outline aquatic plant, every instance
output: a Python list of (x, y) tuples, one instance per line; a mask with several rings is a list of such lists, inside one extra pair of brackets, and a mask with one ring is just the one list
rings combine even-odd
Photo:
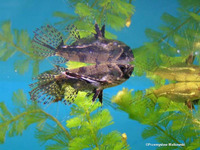
[(199, 65), (199, 44), (200, 38), (199, 40), (200, 29), (199, 25), (200, 19), (200, 4), (198, 0), (191, 1), (183, 0), (179, 0), (180, 7), (178, 10), (178, 16), (173, 16), (167, 13), (164, 13), (161, 18), (165, 23), (158, 28), (160, 29), (156, 31), (151, 29), (146, 29), (145, 34), (149, 38), (149, 42), (146, 43), (142, 46), (133, 50), (135, 55), (135, 61), (134, 63), (136, 67), (134, 73), (140, 76), (149, 71), (154, 73), (154, 70), (160, 66), (170, 67), (171, 66), (185, 66), (193, 64), (196, 57)]
[[(103, 92), (104, 88), (112, 87), (120, 84), (127, 80), (131, 75), (133, 71), (133, 66), (129, 64), (134, 58), (132, 51), (129, 46), (120, 41), (111, 39), (106, 39), (104, 35), (105, 35), (105, 24), (100, 29), (98, 25), (99, 24), (95, 24), (95, 32), (92, 37), (80, 38), (80, 36), (77, 37), (76, 41), (71, 44), (67, 45), (64, 44), (64, 40), (61, 31), (60, 33), (57, 29), (50, 25), (44, 26), (36, 29), (32, 44), (36, 54), (40, 56), (49, 57), (54, 56), (58, 56), (62, 58), (62, 63), (66, 63), (68, 61), (74, 61), (92, 64), (89, 66), (82, 67), (75, 69), (61, 68), (57, 66), (56, 69), (44, 72), (35, 79), (39, 80), (31, 85), (32, 90), (30, 93), (32, 100), (42, 101), (46, 104), (53, 101), (59, 101), (63, 100), (63, 92), (64, 90), (63, 85), (69, 86), (73, 88), (74, 93), (73, 95), (79, 91), (87, 91), (89, 95), (89, 93), (94, 93), (92, 101), (95, 101), (98, 97), (100, 102), (102, 102)], [(64, 101), (67, 102), (68, 98)]]
[[(155, 86), (144, 91), (137, 91), (133, 94), (128, 89), (124, 89), (118, 93), (116, 97), (113, 98), (113, 102), (117, 103), (119, 108), (129, 114), (130, 118), (148, 126), (142, 133), (143, 138), (145, 139), (153, 137), (160, 143), (175, 143), (180, 144), (185, 143), (185, 146), (163, 147), (157, 149), (196, 149), (200, 147), (199, 140), (200, 142), (199, 133), (200, 135), (199, 124), (199, 91), (198, 86), (199, 80), (199, 44), (200, 38), (199, 40), (200, 3), (198, 0), (191, 1), (183, 0), (179, 0), (180, 7), (177, 16), (173, 16), (167, 13), (163, 14), (161, 19), (164, 21), (164, 25), (160, 26), (158, 30), (146, 29), (146, 34), (149, 39), (149, 41), (142, 46), (133, 50), (135, 57), (135, 69), (134, 74), (140, 76), (146, 74), (148, 78), (153, 79)], [(166, 85), (166, 81), (170, 81), (167, 83), (175, 83)], [(197, 104), (194, 107), (193, 104)]]
[(72, 117), (66, 121), (66, 127), (57, 119), (43, 110), (35, 103), (29, 103), (26, 96), (22, 90), (18, 90), (17, 92), (14, 92), (12, 100), (16, 107), (16, 108), (10, 112), (3, 102), (0, 103), (0, 144), (4, 143), (6, 136), (15, 136), (22, 135), (25, 130), (32, 124), (36, 124), (36, 132), (35, 136), (43, 145), (48, 141), (52, 141), (46, 145), (46, 149), (77, 149), (75, 150), (87, 148), (98, 150), (99, 149), (114, 149), (118, 150), (125, 149), (129, 149), (129, 146), (126, 141), (126, 137), (121, 135), (118, 131), (113, 131), (107, 134), (103, 134), (101, 130), (109, 125), (113, 124), (112, 117), (107, 109), (99, 110), (97, 109), (102, 105), (98, 102), (94, 103), (91, 100), (92, 97), (86, 98), (87, 93), (81, 92), (78, 95), (71, 109), (70, 116)]
[(141, 91), (137, 91), (132, 95), (132, 90), (124, 89), (118, 92), (118, 94), (114, 97), (112, 101), (118, 105), (118, 108), (128, 113), (130, 119), (136, 120), (142, 124), (147, 125), (142, 134), (143, 139), (148, 139), (146, 138), (154, 137), (157, 142), (162, 143), (173, 143), (180, 144), (180, 146), (171, 146), (156, 148), (159, 149), (196, 149), (200, 147), (200, 143), (197, 141), (200, 141), (199, 114), (200, 107), (199, 105), (194, 108), (196, 109), (192, 111), (183, 103), (178, 103), (174, 101), (168, 97), (156, 97), (156, 95), (151, 92), (151, 94), (147, 92)]
[[(67, 128), (62, 125), (57, 119), (43, 110), (35, 103), (29, 101), (23, 91), (24, 90), (20, 90), (14, 92), (12, 100), (17, 107), (10, 112), (3, 102), (0, 103), (0, 126), (2, 130), (0, 132), (0, 143), (4, 143), (6, 136), (15, 136), (22, 135), (25, 129), (26, 129), (32, 124), (36, 124), (37, 129), (36, 133), (36, 137), (43, 143), (50, 140), (55, 143), (52, 145), (47, 145), (45, 149), (67, 149), (65, 148), (74, 149), (90, 148), (97, 149), (130, 149), (126, 141), (126, 134), (120, 135), (118, 131), (113, 131), (107, 134), (102, 134), (101, 129), (113, 123), (112, 118), (108, 110), (96, 111), (99, 106), (98, 102), (94, 103), (91, 102), (91, 97), (86, 98), (85, 93), (78, 95), (72, 107), (71, 114), (74, 118), (67, 120)], [(64, 18), (63, 22), (57, 23), (66, 27), (66, 23), (73, 23), (77, 27), (71, 26), (67, 28), (74, 34), (77, 29), (81, 37), (85, 37), (94, 33), (94, 23), (104, 24), (118, 30), (126, 25), (130, 25), (131, 16), (134, 14), (134, 8), (130, 1), (121, 0), (109, 1), (102, 0), (100, 1), (95, 1), (92, 5), (87, 1), (69, 1), (75, 9), (76, 16), (71, 15), (60, 12), (55, 12), (53, 16)], [(23, 30), (11, 29), (11, 21), (6, 21), (1, 24), (0, 39), (0, 57), (2, 61), (6, 61), (14, 55), (19, 56), (14, 65), (15, 70), (20, 74), (24, 74), (28, 70), (30, 65), (33, 65), (33, 76), (37, 75), (39, 71), (39, 62), (44, 58), (36, 56), (31, 45), (31, 39), (27, 31)], [(67, 67), (77, 67), (75, 63), (68, 62)], [(112, 33), (106, 32), (106, 37), (115, 37)], [(56, 127), (53, 127), (52, 124), (56, 124)], [(65, 21), (69, 19), (69, 22)]]
[[(57, 24), (65, 27), (68, 24), (74, 24), (79, 32), (81, 37), (85, 37), (90, 36), (87, 34), (94, 33), (94, 27), (93, 29), (94, 21), (98, 24), (101, 25), (106, 24), (104, 25), (109, 26), (115, 30), (119, 30), (126, 26), (130, 26), (131, 18), (134, 13), (134, 7), (132, 4), (132, 0), (94, 0), (96, 1), (86, 0), (82, 1), (76, 0), (68, 0), (69, 5), (74, 8), (76, 14), (74, 15), (62, 12), (54, 12), (53, 16), (58, 17), (62, 19), (63, 20), (57, 23)], [(106, 38), (116, 38), (116, 36), (107, 31), (106, 32)]]
[(27, 31), (23, 30), (18, 30), (16, 29), (12, 30), (11, 27), (11, 22), (9, 21), (5, 21), (1, 23), (0, 36), (0, 60), (2, 61), (6, 61), (14, 55), (18, 55), (16, 56), (20, 59), (15, 60), (14, 67), (14, 68), (19, 74), (23, 74), (27, 71), (28, 71), (30, 63), (32, 66), (33, 64), (33, 75), (37, 75), (39, 71), (39, 62), (41, 59), (42, 58), (34, 54), (33, 50), (31, 46), (31, 39)]
[[(132, 0), (115, 0), (109, 1), (105, 0), (95, 1), (90, 1), (86, 0), (82, 1), (73, 0), (69, 0), (69, 5), (74, 8), (76, 15), (74, 15), (62, 12), (53, 12), (53, 16), (61, 18), (63, 20), (55, 24), (61, 25), (66, 32), (66, 26), (70, 24), (74, 24), (76, 26), (67, 26), (70, 31), (70, 35), (65, 35), (68, 37), (65, 42), (71, 38), (72, 34), (74, 35), (77, 30), (80, 34), (81, 38), (89, 36), (95, 32), (94, 25), (95, 22), (101, 25), (106, 24), (106, 26), (110, 26), (112, 28), (119, 30), (126, 25), (126, 23), (130, 24), (131, 20), (131, 17), (134, 13), (134, 7), (132, 4)], [(16, 71), (20, 74), (24, 74), (28, 70), (30, 65), (34, 66), (33, 67), (33, 76), (37, 75), (39, 71), (39, 63), (43, 58), (38, 56), (34, 54), (31, 44), (31, 38), (26, 30), (16, 30), (18, 29), (11, 30), (11, 21), (5, 21), (1, 23), (0, 40), (0, 61), (6, 61), (14, 55), (18, 55), (16, 56), (20, 59), (15, 60), (14, 67), (15, 71)], [(105, 37), (109, 38), (117, 37), (116, 36), (107, 31)]]
[[(13, 100), (18, 107), (14, 113), (8, 110), (4, 103), (0, 103), (1, 112), (0, 115), (0, 127), (4, 126), (0, 132), (0, 140), (3, 144), (6, 135), (11, 136), (21, 135), (26, 128), (35, 123), (37, 127), (36, 137), (43, 143), (51, 140), (55, 143), (52, 145), (47, 145), (46, 149), (62, 149), (68, 147), (72, 149), (78, 148), (88, 148), (88, 145), (95, 149), (101, 149), (105, 148), (114, 149), (116, 145), (118, 149), (128, 149), (127, 141), (118, 132), (114, 131), (106, 135), (101, 133), (101, 129), (112, 124), (112, 118), (107, 110), (97, 111), (98, 103), (91, 103), (91, 97), (87, 98), (84, 97), (86, 93), (80, 93), (74, 104), (71, 108), (71, 114), (73, 118), (67, 120), (67, 127), (63, 126), (57, 119), (43, 110), (35, 103), (29, 104), (25, 95), (21, 89), (13, 94)], [(151, 40), (143, 46), (134, 50), (135, 56), (136, 75), (142, 75), (146, 72), (150, 78), (154, 80), (157, 89), (165, 84), (166, 80), (148, 72), (155, 73), (158, 67), (162, 65), (167, 69), (174, 67), (183, 67), (187, 66), (191, 67), (195, 59), (199, 61), (198, 51), (199, 47), (199, 16), (199, 0), (187, 1), (189, 0), (179, 0), (181, 5), (180, 14), (176, 17), (169, 14), (165, 13), (162, 18), (166, 24), (160, 27), (160, 31), (156, 31), (149, 29), (146, 30), (146, 34)], [(142, 91), (138, 91), (133, 95), (129, 90), (121, 90), (112, 101), (118, 104), (119, 108), (129, 114), (130, 118), (148, 126), (144, 131), (142, 135), (144, 139), (151, 137), (155, 137), (158, 142), (163, 143), (169, 142), (174, 143), (185, 143), (187, 149), (194, 149), (200, 147), (199, 142), (200, 140), (198, 136), (200, 128), (199, 114), (199, 105), (194, 107), (196, 109), (191, 111), (184, 103), (177, 103), (166, 97), (158, 98), (153, 94), (147, 94)], [(81, 1), (77, 0), (69, 0), (70, 4), (74, 8), (77, 15), (73, 15), (61, 12), (55, 12), (54, 16), (63, 19), (56, 24), (64, 27), (68, 24), (74, 23), (77, 28), (73, 28), (72, 32), (78, 30), (82, 38), (94, 33), (94, 20), (99, 24), (104, 24), (118, 30), (130, 23), (130, 19), (134, 12), (134, 8), (131, 0), (115, 0), (111, 1), (103, 0), (99, 1), (95, 0), (93, 4), (88, 0)], [(16, 62), (15, 67), (22, 75), (28, 68), (30, 62), (34, 62), (34, 74), (37, 74), (39, 67), (39, 62), (40, 58), (36, 58), (30, 44), (30, 39), (26, 31), (17, 31), (12, 32), (10, 28), (10, 22), (2, 23), (0, 36), (1, 42), (1, 50), (0, 52), (1, 60), (5, 61), (16, 53), (20, 54), (20, 61)], [(117, 37), (106, 31), (106, 37), (112, 38)], [(77, 65), (68, 63), (68, 66), (75, 66)], [(46, 119), (52, 121), (51, 123), (46, 123)], [(58, 126), (52, 127), (52, 122)], [(167, 147), (167, 149), (172, 148), (179, 148), (177, 147)], [(23, 66), (18, 66), (23, 63)], [(90, 132), (90, 137), (87, 136)], [(80, 142), (85, 144), (80, 145)]]

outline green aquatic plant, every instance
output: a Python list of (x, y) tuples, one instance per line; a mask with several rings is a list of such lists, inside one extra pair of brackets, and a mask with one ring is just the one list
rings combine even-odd
[[(38, 104), (29, 101), (23, 91), (24, 90), (19, 90), (13, 93), (13, 97), (12, 99), (16, 107), (11, 112), (2, 101), (0, 104), (0, 125), (1, 129), (0, 134), (0, 142), (1, 144), (5, 142), (5, 137), (10, 136), (11, 137), (21, 135), (30, 125), (35, 124), (37, 129), (35, 137), (42, 143), (46, 143), (47, 141), (51, 141), (55, 144), (50, 145), (46, 145), (46, 149), (81, 149), (85, 148), (94, 149), (129, 149), (129, 146), (126, 141), (126, 134), (121, 135), (118, 131), (113, 131), (107, 134), (102, 134), (102, 129), (112, 124), (113, 124), (112, 117), (107, 109), (101, 110), (98, 109), (101, 105), (96, 102), (95, 103), (91, 101), (91, 97), (86, 98), (86, 93), (78, 94), (72, 107), (71, 108), (71, 119), (67, 120), (66, 127), (56, 118), (39, 107)], [(60, 12), (55, 12), (53, 16), (63, 18), (63, 21), (56, 24), (66, 27), (69, 24), (74, 24), (75, 26), (67, 27), (72, 36), (76, 37), (76, 31), (78, 31), (81, 37), (90, 36), (94, 31), (94, 24), (95, 22), (99, 24), (109, 26), (114, 29), (119, 30), (126, 25), (126, 26), (130, 25), (131, 16), (134, 14), (134, 8), (131, 0), (120, 0), (108, 1), (103, 0), (99, 1), (94, 1), (94, 3), (90, 3), (89, 1), (69, 1), (75, 9), (76, 16)], [(31, 39), (27, 31), (23, 30), (12, 29), (10, 21), (1, 22), (0, 39), (0, 60), (6, 61), (14, 55), (18, 56), (14, 64), (14, 68), (19, 74), (23, 74), (29, 69), (30, 65), (33, 65), (33, 75), (35, 76), (39, 71), (39, 63), (43, 58), (36, 56), (32, 47)], [(72, 68), (77, 67), (77, 63), (71, 62), (67, 62), (67, 67)], [(117, 38), (112, 34), (106, 31), (106, 37), (113, 38)], [(69, 40), (71, 35), (69, 35), (65, 42)], [(55, 127), (51, 124), (56, 124), (56, 127)], [(78, 64), (79, 66), (84, 64)]]
[[(116, 0), (108, 1), (104, 0), (91, 2), (92, 1), (82, 1), (70, 0), (69, 3), (74, 9), (76, 15), (73, 15), (62, 12), (54, 12), (53, 15), (64, 20), (55, 24), (63, 25), (65, 32), (66, 30), (66, 26), (70, 24), (74, 24), (76, 26), (68, 26), (68, 29), (71, 35), (66, 35), (66, 43), (70, 38), (75, 37), (77, 30), (81, 38), (89, 36), (95, 32), (94, 27), (95, 22), (99, 24), (105, 24), (110, 27), (119, 30), (126, 25), (126, 21), (130, 23), (131, 17), (134, 13), (134, 7), (132, 4), (132, 0)], [(11, 25), (11, 21), (5, 21), (1, 23), (0, 36), (0, 61), (6, 61), (14, 55), (20, 59), (16, 59), (14, 63), (14, 70), (20, 74), (24, 74), (29, 68), (32, 64), (33, 72), (33, 76), (37, 75), (39, 71), (39, 63), (43, 58), (38, 56), (34, 54), (33, 49), (31, 45), (31, 38), (26, 30), (18, 30), (16, 29), (12, 30)], [(109, 32), (106, 32), (106, 37), (111, 38), (115, 38), (117, 37)]]
[(200, 39), (198, 35), (200, 34), (200, 28), (199, 24), (200, 20), (200, 4), (198, 0), (191, 1), (183, 0), (179, 0), (180, 8), (178, 8), (178, 16), (173, 16), (168, 13), (164, 13), (161, 18), (163, 20), (164, 24), (160, 26), (158, 30), (146, 29), (145, 34), (149, 38), (149, 42), (146, 43), (142, 46), (133, 50), (135, 55), (135, 74), (140, 76), (149, 71), (152, 72), (157, 68), (161, 66), (169, 67), (170, 66), (185, 66), (193, 64), (196, 56), (199, 64), (199, 43)]
[[(115, 131), (113, 131), (107, 134), (106, 135), (102, 134), (101, 129), (105, 128), (105, 127), (110, 125), (113, 124), (112, 118), (108, 110), (105, 109), (98, 111), (96, 109), (102, 105), (99, 103), (93, 103), (91, 100), (92, 97), (86, 99), (86, 94), (88, 93), (80, 92), (77, 97), (78, 100), (75, 100), (75, 105), (72, 106), (70, 115), (74, 117), (68, 120), (67, 121), (67, 125), (66, 125), (70, 130), (71, 135), (74, 139), (69, 142), (69, 147), (74, 147), (71, 149), (82, 149), (86, 148), (103, 149), (128, 149), (128, 147), (127, 143), (122, 140), (122, 137), (119, 132)], [(81, 143), (82, 144), (77, 144), (77, 143)]]
[[(67, 14), (69, 13), (59, 12), (54, 12), (54, 16), (62, 19), (63, 20), (57, 23), (57, 24), (66, 26), (68, 24), (74, 24), (77, 28), (80, 33), (81, 38), (82, 37), (87, 37), (88, 35), (89, 34), (94, 33), (94, 27), (93, 29), (94, 21), (100, 25), (105, 24), (116, 30), (120, 30), (125, 26), (128, 21), (130, 24), (131, 17), (134, 13), (134, 7), (132, 4), (132, 0), (97, 0), (93, 1), (87, 0), (82, 1), (72, 0), (68, 0), (69, 4), (75, 9), (75, 15)], [(115, 38), (117, 37), (112, 34), (106, 31), (106, 37), (109, 38)]]
[(14, 69), (20, 74), (24, 74), (29, 68), (29, 64), (33, 65), (33, 75), (37, 75), (39, 71), (39, 62), (41, 59), (41, 58), (35, 55), (31, 46), (31, 39), (27, 31), (23, 30), (16, 30), (18, 29), (12, 30), (11, 27), (11, 22), (9, 21), (5, 21), (1, 23), (0, 32), (0, 60), (2, 61), (6, 61), (14, 55), (15, 55), (20, 59), (15, 60), (14, 67)]
[(43, 145), (48, 141), (52, 141), (46, 145), (46, 149), (72, 149), (70, 150), (86, 149), (84, 148), (97, 150), (100, 149), (114, 149), (119, 150), (124, 149), (129, 149), (129, 146), (126, 141), (126, 136), (122, 136), (118, 131), (113, 131), (107, 134), (102, 133), (102, 129), (114, 123), (111, 116), (107, 109), (99, 110), (97, 109), (102, 105), (98, 102), (91, 102), (92, 97), (85, 98), (87, 93), (80, 92), (72, 105), (70, 114), (71, 118), (66, 121), (66, 126), (61, 123), (60, 121), (50, 114), (41, 109), (36, 103), (27, 101), (27, 98), (22, 89), (17, 91), (18, 92), (14, 92), (12, 100), (16, 107), (11, 113), (2, 101), (0, 104), (0, 140), (1, 144), (4, 143), (6, 135), (11, 137), (15, 136), (22, 135), (25, 130), (32, 124), (36, 124), (36, 132), (35, 136)]
[[(66, 35), (66, 43), (70, 38), (74, 37), (77, 31), (79, 32), (81, 38), (89, 36), (93, 33), (95, 33), (94, 26), (95, 21), (99, 24), (105, 24), (110, 27), (119, 30), (126, 25), (127, 20), (130, 24), (131, 17), (134, 13), (134, 7), (132, 4), (132, 0), (118, 0), (106, 1), (104, 0), (91, 2), (87, 1), (82, 1), (82, 2), (74, 0), (70, 0), (69, 3), (75, 10), (76, 15), (73, 15), (62, 12), (54, 12), (53, 15), (64, 20), (55, 24), (63, 25), (66, 32), (66, 26), (70, 24), (74, 24), (75, 26), (69, 28), (70, 35)], [(31, 45), (31, 39), (27, 31), (23, 30), (11, 29), (11, 21), (5, 21), (1, 23), (0, 38), (1, 42), (0, 43), (0, 60), (5, 61), (12, 57), (13, 55), (17, 55), (19, 59), (15, 60), (14, 67), (15, 71), (20, 74), (24, 74), (28, 70), (30, 65), (34, 66), (33, 67), (33, 76), (37, 75), (39, 71), (39, 63), (43, 58), (39, 57), (33, 53), (33, 49)], [(106, 32), (106, 38), (115, 38), (117, 37), (109, 32)]]
[(66, 65), (68, 69), (73, 69), (82, 67), (87, 66), (92, 64), (79, 62), (72, 61), (68, 61), (66, 64)]
[(199, 133), (200, 135), (199, 124), (199, 105), (192, 111), (183, 103), (178, 103), (172, 100), (168, 97), (158, 97), (154, 94), (152, 92), (147, 94), (143, 91), (137, 91), (132, 95), (132, 90), (124, 89), (118, 92), (118, 94), (114, 97), (112, 101), (118, 105), (118, 108), (128, 113), (130, 119), (136, 120), (142, 124), (147, 125), (142, 134), (143, 140), (151, 137), (155, 137), (156, 141), (160, 143), (175, 143), (180, 145), (163, 147), (157, 148), (160, 149), (195, 149), (200, 147), (199, 140), (200, 140)]

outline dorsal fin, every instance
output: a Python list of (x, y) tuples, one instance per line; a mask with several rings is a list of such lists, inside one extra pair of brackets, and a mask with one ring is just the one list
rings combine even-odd
[(105, 24), (104, 24), (101, 29), (102, 37), (105, 37)]
[(101, 31), (99, 28), (98, 24), (95, 24), (95, 32), (96, 30), (95, 38), (98, 39), (100, 37), (104, 38), (105, 32), (105, 25), (102, 26)]
[(78, 31), (76, 26), (73, 24), (69, 24), (71, 25), (67, 25), (66, 30), (68, 33), (67, 43), (68, 42), (70, 44), (73, 42), (78, 40), (81, 39), (79, 31)]

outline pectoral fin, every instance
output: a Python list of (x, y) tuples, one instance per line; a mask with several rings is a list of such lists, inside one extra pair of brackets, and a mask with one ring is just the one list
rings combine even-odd
[(102, 100), (103, 96), (103, 90), (99, 89), (95, 89), (94, 91), (93, 100), (92, 98), (93, 103), (98, 97), (100, 102), (101, 104), (103, 100), (103, 98)]
[(189, 100), (185, 102), (185, 103), (190, 110), (194, 109), (194, 104), (190, 101)]
[(99, 99), (99, 101), (102, 105), (103, 101), (103, 90), (101, 90), (98, 97)]
[(101, 29), (102, 37), (105, 37), (105, 25), (103, 25)]

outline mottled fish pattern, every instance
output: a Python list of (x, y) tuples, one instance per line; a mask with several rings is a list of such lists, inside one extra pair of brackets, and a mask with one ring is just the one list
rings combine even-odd
[(40, 28), (35, 31), (35, 35), (33, 39), (33, 46), (35, 53), (39, 55), (44, 57), (57, 56), (64, 58), (64, 62), (69, 61), (74, 61), (87, 63), (91, 63), (92, 65), (87, 66), (69, 70), (66, 68), (58, 67), (53, 70), (45, 72), (34, 79), (38, 80), (38, 81), (30, 85), (32, 89), (30, 93), (31, 99), (36, 100), (40, 102), (48, 103), (55, 102), (63, 100), (64, 103), (71, 102), (71, 100), (66, 100), (66, 93), (70, 93), (68, 98), (73, 100), (76, 96), (79, 91), (85, 91), (89, 94), (93, 94), (93, 101), (95, 101), (97, 97), (101, 103), (102, 101), (103, 93), (103, 89), (115, 86), (120, 84), (127, 80), (131, 75), (133, 70), (133, 66), (129, 64), (134, 59), (133, 54), (129, 46), (120, 41), (107, 39), (105, 37), (105, 25), (101, 29), (101, 31), (96, 23), (95, 26), (96, 33), (93, 37), (83, 38), (78, 37), (76, 41), (70, 45), (64, 45), (62, 34), (58, 30), (53, 27), (49, 25)]

